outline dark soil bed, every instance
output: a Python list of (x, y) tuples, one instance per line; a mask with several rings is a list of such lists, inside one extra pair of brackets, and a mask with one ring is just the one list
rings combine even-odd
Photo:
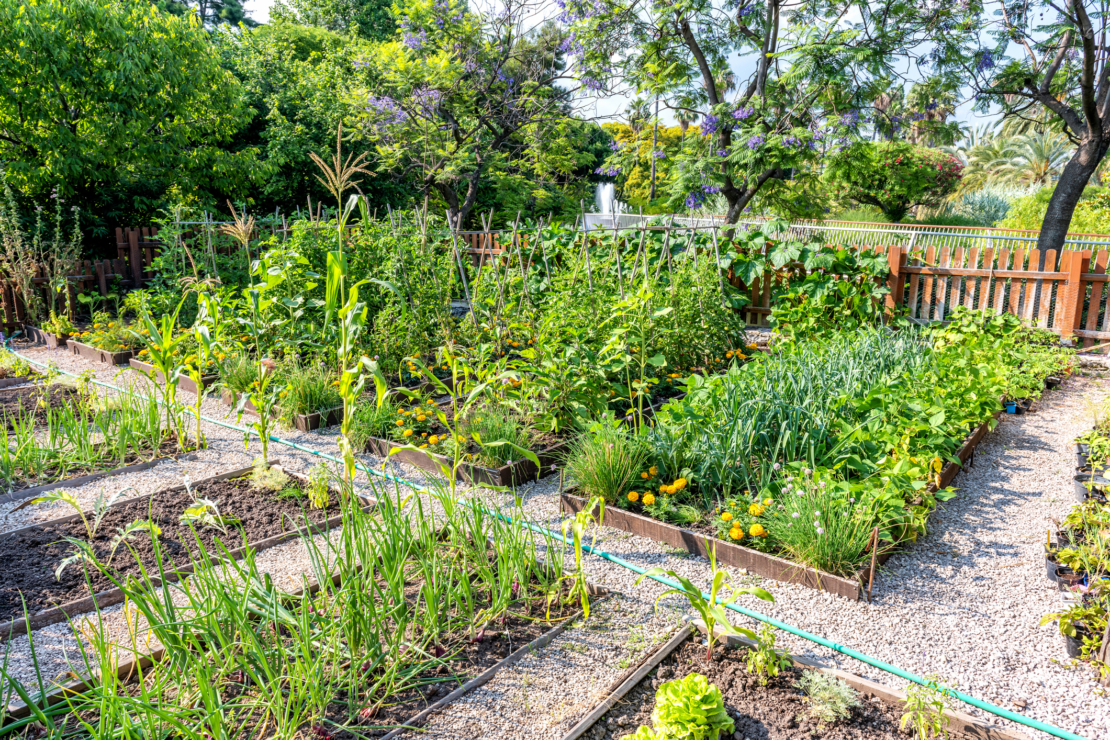
[(713, 660), (707, 663), (702, 638), (699, 634), (697, 641), (691, 638), (670, 655), (582, 736), (588, 740), (617, 740), (634, 734), (640, 725), (650, 725), (656, 690), (664, 682), (680, 679), (692, 673), (700, 673), (721, 690), (727, 712), (735, 721), (735, 734), (726, 737), (754, 740), (790, 740), (819, 737), (823, 740), (873, 739), (910, 736), (899, 729), (901, 711), (875, 698), (859, 697), (860, 701), (848, 720), (822, 727), (810, 716), (809, 705), (795, 684), (803, 671), (792, 668), (769, 680), (767, 686), (760, 686), (759, 678), (748, 673), (744, 664), (745, 649), (715, 648)]
[(0, 412), (6, 424), (10, 429), (14, 420), (22, 421), (32, 412), (37, 424), (46, 420), (47, 411), (41, 402), (45, 401), (48, 407), (58, 408), (74, 402), (78, 394), (76, 389), (69, 386), (55, 385), (53, 386), (41, 386), (19, 387), (0, 391)]
[[(77, 563), (65, 568), (60, 581), (55, 578), (55, 569), (75, 548), (61, 539), (66, 536), (88, 540), (83, 523), (79, 520), (60, 524), (46, 524), (30, 529), (0, 535), (0, 622), (23, 616), (22, 595), (30, 614), (90, 596), (82, 565)], [(221, 516), (239, 518), (239, 525), (229, 527), (227, 536), (212, 526), (197, 530), (201, 545), (215, 558), (221, 551), (215, 543), (219, 537), (230, 551), (242, 547), (244, 533), (248, 542), (255, 542), (295, 529), (295, 523), (303, 522), (302, 505), (311, 522), (320, 522), (339, 514), (340, 507), (334, 496), (328, 510), (310, 510), (305, 497), (280, 499), (271, 491), (255, 491), (247, 479), (207, 483), (194, 487), (195, 496), (216, 501)], [(140, 501), (111, 507), (101, 522), (92, 543), (99, 560), (104, 563), (110, 551), (110, 541), (118, 530), (137, 520), (152, 520), (161, 530), (160, 542), (167, 569), (171, 560), (180, 568), (190, 564), (189, 552), (196, 552), (196, 541), (189, 527), (181, 523), (181, 514), (193, 502), (184, 490), (157, 493)], [(148, 570), (157, 571), (151, 537), (145, 532), (138, 532), (128, 543)], [(112, 567), (123, 575), (140, 575), (139, 565), (124, 544), (117, 549)], [(88, 574), (94, 593), (114, 589), (112, 582), (97, 570), (90, 569)]]

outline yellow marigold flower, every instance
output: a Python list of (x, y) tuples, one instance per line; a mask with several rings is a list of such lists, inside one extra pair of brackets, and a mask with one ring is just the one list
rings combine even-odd
[(735, 540), (739, 540), (743, 538), (744, 534), (742, 529), (738, 527), (733, 527), (729, 532), (729, 537)]
[(643, 471), (640, 475), (641, 478), (646, 480), (650, 477), (648, 473)]
[(429, 445), (428, 444), (424, 444), (419, 446), (419, 449), (424, 449), (428, 448)]
[(687, 484), (687, 480), (684, 478), (677, 478), (671, 486), (676, 490), (683, 490)]
[(726, 351), (726, 357), (727, 359), (731, 359), (732, 358), (734, 353), (732, 351), (728, 351), (727, 353)]
[(721, 515), (721, 519), (726, 522), (730, 521), (733, 517), (732, 513), (727, 511)]
[(753, 524), (749, 531), (749, 534), (754, 537), (755, 536), (766, 536), (766, 530), (759, 524)]
[(657, 475), (658, 471), (656, 466), (651, 466), (649, 469), (649, 473), (653, 476)]
[(763, 512), (763, 508), (759, 503), (754, 503), (749, 506), (748, 510), (749, 516), (760, 516)]
[(634, 491), (630, 491), (628, 495), (628, 500), (632, 502), (636, 502), (638, 500), (639, 496), (638, 492)]
[(423, 414), (421, 414), (416, 417), (418, 422), (422, 422), (426, 420), (426, 416)]
[(412, 429), (406, 429), (402, 434), (403, 437), (411, 437), (414, 433)]
[(421, 433), (422, 438), (423, 437), (427, 437), (428, 435), (427, 431), (426, 432)]
[(405, 423), (404, 420), (399, 419), (396, 421), (396, 425), (399, 426), (404, 426)]
[(428, 442), (433, 445), (438, 444), (439, 440), (439, 439), (438, 435), (434, 435), (434, 434), (429, 437), (428, 438)]
[(664, 484), (659, 486), (659, 489), (658, 489), (660, 493), (667, 493), (669, 487)]
[(654, 503), (655, 499), (654, 495), (650, 493), (644, 494), (643, 501), (644, 505), (651, 505)]
[(397, 411), (398, 414), (404, 415), (405, 413), (405, 411), (404, 410), (399, 408)]

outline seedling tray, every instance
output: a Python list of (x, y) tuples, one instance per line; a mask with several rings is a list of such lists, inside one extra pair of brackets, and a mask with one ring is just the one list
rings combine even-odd
[[(153, 373), (160, 383), (165, 383), (164, 374), (152, 365), (132, 357), (129, 361), (130, 367), (148, 377)], [(198, 389), (192, 378), (186, 375), (180, 375), (178, 382), (178, 388), (194, 394), (198, 394)], [(210, 387), (219, 379), (219, 374), (207, 374), (201, 376), (201, 391)]]
[(113, 353), (90, 346), (72, 339), (66, 344), (73, 354), (109, 367), (127, 364), (135, 354), (131, 349)]
[(53, 349), (67, 347), (68, 335), (61, 335), (39, 329), (31, 325), (24, 324), (23, 328), (25, 336), (32, 341), (44, 343), (49, 348)]
[[(636, 670), (608, 690), (603, 700), (568, 732), (560, 740), (577, 740), (585, 734), (615, 706), (628, 702), (625, 697), (661, 663), (690, 640), (708, 634), (705, 623), (695, 619), (692, 624), (682, 627), (675, 636), (647, 658)], [(805, 670), (814, 670), (831, 675), (845, 682), (864, 697), (874, 697), (899, 713), (904, 711), (907, 698), (905, 693), (876, 682), (826, 665), (820, 662), (790, 655), (793, 666)], [(980, 740), (1030, 740), (1022, 733), (988, 724), (962, 712), (947, 710), (943, 713), (948, 720), (947, 729), (952, 737)], [(753, 648), (757, 643), (737, 635), (722, 636), (718, 631), (718, 640), (734, 648)]]
[[(44, 610), (25, 618), (21, 616), (0, 624), (0, 645), (14, 635), (26, 634), (28, 629), (33, 630), (65, 621), (84, 613), (120, 603), (124, 600), (123, 592), (116, 587)], [(260, 552), (301, 536), (304, 530), (299, 527), (229, 551), (230, 558), (238, 558), (249, 550)], [(248, 467), (235, 470), (191, 483), (193, 489), (209, 483), (243, 477), (251, 473), (254, 468)], [(47, 525), (63, 524), (79, 520), (81, 515), (74, 514), (5, 533), (4, 537), (39, 529)], [(156, 495), (183, 491), (186, 487), (181, 485), (114, 503), (111, 508), (144, 502)], [(312, 531), (324, 531), (342, 525), (341, 513), (321, 522), (308, 524)], [(191, 566), (184, 566), (167, 572), (165, 583), (175, 582), (180, 576), (190, 574)], [(284, 472), (304, 487), (308, 482), (301, 475), (288, 471)], [(362, 496), (366, 508), (374, 506), (376, 502), (373, 498)], [(158, 584), (158, 578), (153, 578), (154, 583)]]
[[(469, 463), (461, 463), (455, 477), (468, 483), (507, 487), (524, 484), (535, 480), (551, 470), (551, 466), (562, 460), (569, 442), (561, 441), (535, 453), (540, 463), (540, 469), (530, 460), (524, 458), (497, 468), (489, 468)], [(444, 465), (449, 471), (454, 463), (447, 457), (422, 450), (400, 449), (393, 457), (433, 473), (441, 473)], [(373, 437), (367, 442), (366, 451), (381, 458), (389, 457), (391, 449), (401, 447), (399, 442)]]

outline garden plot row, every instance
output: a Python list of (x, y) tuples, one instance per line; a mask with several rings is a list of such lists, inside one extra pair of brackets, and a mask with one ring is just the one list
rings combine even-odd
[[(187, 551), (171, 573), (135, 573), (102, 557), (95, 567), (145, 620), (147, 635), (122, 640), (121, 649), (155, 645), (126, 661), (109, 661), (94, 649), (104, 639), (103, 628), (84, 620), (83, 636), (96, 658), (83, 678), (51, 692), (46, 717), (64, 727), (84, 707), (105, 714), (97, 699), (111, 692), (126, 692), (138, 666), (155, 667), (144, 675), (161, 687), (178, 680), (182, 658), (219, 650), (227, 634), (213, 635), (208, 618), (218, 613), (220, 623), (236, 622), (229, 633), (254, 632), (259, 641), (244, 648), (244, 669), (207, 676), (225, 691), (251, 696), (261, 717), (273, 690), (284, 692), (284, 678), (267, 687), (265, 668), (252, 660), (293, 660), (309, 649), (329, 658), (328, 675), (305, 711), (321, 726), (359, 726), (371, 736), (394, 736), (391, 727), (419, 725), (432, 707), (443, 707), (557, 636), (578, 613), (581, 600), (604, 596), (582, 579), (562, 572), (562, 559), (547, 565), (536, 558), (536, 543), (529, 531), (475, 511), (450, 510), (437, 522), (417, 499), (404, 513), (388, 495), (367, 507), (343, 506), (342, 515), (311, 527), (320, 529), (342, 523), (333, 546), (320, 551), (306, 534), (289, 531), (281, 537), (302, 537), (311, 554), (306, 568), (316, 581), (293, 593), (281, 593), (253, 566), (256, 553), (276, 543), (271, 539), (249, 544), (218, 559)], [(237, 471), (193, 486), (200, 501), (218, 495), (233, 477), (251, 471)], [(167, 559), (179, 554), (168, 527), (149, 541)], [(12, 706), (6, 718), (0, 708), (0, 725), (24, 715), (24, 722), (36, 719), (28, 706)], [(122, 502), (109, 508), (102, 525), (113, 525), (133, 502)], [(185, 705), (171, 724), (205, 718)], [(281, 677), (296, 672), (289, 662), (273, 667)], [(214, 668), (204, 657), (189, 667), (199, 672)], [(96, 595), (98, 604), (120, 600), (111, 591)], [(88, 613), (87, 605), (70, 604), (58, 611)], [(174, 666), (174, 676), (157, 672), (162, 661)], [(3, 699), (11, 705), (15, 694), (9, 681)], [(71, 518), (39, 527), (74, 525)], [(185, 599), (171, 615), (169, 601)], [(216, 525), (192, 524), (201, 533)], [(173, 690), (163, 701), (180, 701)], [(243, 612), (236, 611), (245, 597), (249, 603)], [(229, 518), (233, 510), (209, 515)], [(364, 688), (349, 690), (351, 679)]]

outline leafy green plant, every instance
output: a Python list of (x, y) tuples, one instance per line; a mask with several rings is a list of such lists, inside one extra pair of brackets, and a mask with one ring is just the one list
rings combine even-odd
[(805, 695), (810, 707), (810, 713), (823, 727), (850, 718), (851, 710), (860, 704), (857, 692), (843, 680), (833, 675), (816, 670), (805, 670), (798, 682), (798, 687)]
[(649, 449), (646, 435), (640, 431), (630, 429), (610, 416), (606, 416), (595, 422), (572, 442), (565, 460), (566, 470), (588, 497), (599, 496), (611, 505), (624, 500), (629, 492), (641, 480), (640, 475), (647, 467)]
[(187, 492), (191, 499), (191, 505), (185, 509), (180, 519), (181, 523), (189, 526), (210, 527), (217, 529), (224, 534), (228, 533), (227, 527), (237, 524), (239, 520), (233, 517), (222, 515), (219, 510), (217, 502), (197, 496), (186, 477), (184, 482)]
[(480, 448), (477, 455), (480, 462), (489, 467), (499, 467), (515, 457), (514, 449), (529, 448), (531, 435), (519, 416), (493, 405), (482, 405), (471, 411), (465, 418), (460, 426), (463, 433), (475, 439)]
[(764, 623), (755, 639), (756, 646), (748, 650), (745, 662), (746, 667), (749, 672), (760, 677), (760, 683), (765, 686), (770, 678), (777, 677), (781, 671), (788, 668), (793, 664), (790, 655), (784, 651), (780, 653), (775, 649), (776, 639), (776, 630), (768, 624)]
[(722, 732), (731, 733), (735, 726), (733, 719), (727, 713), (720, 689), (709, 683), (705, 676), (693, 673), (681, 679), (662, 683), (656, 692), (655, 705), (652, 714), (652, 722), (657, 735), (678, 740), (716, 740)]
[[(752, 640), (758, 640), (757, 636), (752, 630), (736, 627), (730, 624), (726, 610), (727, 605), (734, 603), (743, 595), (753, 595), (760, 599), (773, 602), (774, 598), (771, 593), (760, 587), (749, 587), (737, 589), (732, 585), (730, 577), (726, 571), (718, 569), (716, 563), (716, 545), (706, 540), (706, 547), (709, 553), (711, 582), (708, 598), (687, 578), (672, 571), (656, 567), (648, 570), (636, 580), (637, 586), (644, 578), (666, 575), (680, 584), (680, 588), (671, 588), (660, 595), (656, 601), (657, 606), (659, 600), (671, 594), (676, 594), (686, 597), (691, 606), (700, 616), (706, 627), (707, 635), (707, 660), (712, 660), (713, 643), (730, 635), (742, 635)], [(727, 585), (730, 597), (723, 599), (719, 595)]]
[(942, 151), (905, 142), (881, 141), (877, 142), (859, 142), (840, 149), (829, 157), (825, 170), (826, 175), (838, 196), (879, 208), (889, 221), (896, 223), (902, 220), (914, 205), (935, 205), (958, 186), (962, 164), (953, 156)]
[(110, 496), (102, 492), (99, 493), (93, 503), (91, 514), (91, 521), (73, 494), (67, 489), (59, 488), (49, 492), (43, 496), (32, 499), (29, 504), (61, 502), (71, 507), (80, 518), (85, 528), (89, 540), (94, 539), (101, 522), (112, 504), (129, 491), (137, 492), (134, 488), (129, 487), (120, 490)]
[(903, 731), (909, 726), (914, 736), (920, 740), (928, 740), (941, 737), (948, 738), (948, 727), (950, 720), (946, 713), (951, 690), (942, 684), (939, 676), (931, 675), (925, 677), (925, 684), (910, 683), (906, 689), (907, 697), (900, 725)]
[(342, 405), (342, 399), (337, 389), (338, 381), (333, 373), (321, 364), (293, 362), (285, 365), (279, 370), (283, 387), (279, 407), (279, 417), (284, 424), (291, 426), (296, 415), (301, 415), (324, 412)]
[(313, 508), (320, 509), (326, 509), (330, 501), (330, 490), (329, 486), (330, 476), (326, 466), (319, 464), (310, 469), (308, 480), (308, 485), (305, 491)]

